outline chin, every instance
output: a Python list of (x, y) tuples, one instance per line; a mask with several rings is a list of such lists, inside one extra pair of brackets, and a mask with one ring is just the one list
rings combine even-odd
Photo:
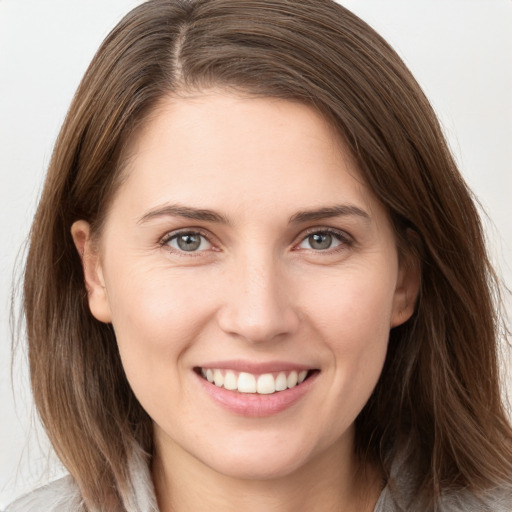
[(283, 479), (293, 474), (303, 467), (307, 461), (303, 460), (299, 460), (295, 457), (281, 458), (283, 457), (256, 455), (253, 457), (244, 456), (226, 460), (226, 459), (220, 464), (216, 464), (210, 467), (219, 473), (227, 477), (244, 480), (265, 481)]
[(215, 471), (228, 477), (246, 480), (270, 480), (284, 478), (298, 471), (303, 467), (308, 465), (314, 457), (312, 447), (307, 448), (306, 443), (276, 438), (269, 440), (253, 440), (250, 444), (242, 442), (236, 443), (231, 443), (226, 448), (225, 444), (221, 450), (210, 451), (202, 461)]

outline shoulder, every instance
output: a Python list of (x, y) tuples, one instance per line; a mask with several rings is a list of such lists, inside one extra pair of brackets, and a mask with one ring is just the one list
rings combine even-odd
[[(507, 487), (493, 490), (478, 496), (465, 490), (449, 492), (442, 496), (436, 508), (438, 512), (512, 512), (512, 487)], [(407, 500), (408, 505), (403, 505), (404, 500), (399, 498), (404, 496), (386, 487), (383, 491), (375, 507), (374, 512), (407, 512), (424, 510), (422, 506), (415, 502), (414, 498)]]
[(18, 499), (8, 506), (5, 512), (78, 512), (83, 510), (79, 491), (74, 481), (69, 475), (40, 488)]
[(489, 491), (486, 493), (478, 496), (466, 491), (457, 493), (447, 494), (441, 501), (441, 511), (446, 511), (463, 512), (467, 511), (484, 512), (508, 512), (512, 511), (512, 486), (509, 486)]
[[(6, 508), (4, 512), (86, 512), (87, 509), (82, 499), (80, 491), (74, 479), (68, 475), (19, 498)], [(137, 448), (129, 459), (128, 466), (130, 477), (130, 487), (123, 495), (124, 510), (128, 512), (157, 512), (158, 508), (147, 457)]]

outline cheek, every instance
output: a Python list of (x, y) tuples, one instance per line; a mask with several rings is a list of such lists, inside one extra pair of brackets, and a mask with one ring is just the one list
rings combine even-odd
[(338, 279), (319, 287), (317, 282), (317, 286), (309, 301), (308, 314), (318, 335), (326, 345), (334, 361), (333, 367), (336, 371), (336, 378), (340, 384), (339, 388), (346, 392), (357, 394), (358, 388), (367, 399), (381, 372), (387, 350), (393, 305), (395, 282), (392, 275), (375, 271), (375, 266), (373, 271), (367, 267), (365, 271), (348, 272)]
[(211, 316), (212, 305), (199, 280), (153, 267), (149, 270), (142, 267), (130, 268), (130, 273), (116, 272), (112, 276), (130, 275), (130, 278), (111, 282), (113, 292), (109, 298), (111, 303), (112, 321), (123, 366), (128, 382), (138, 400), (155, 422), (171, 416), (176, 407), (185, 412), (193, 401), (189, 395), (189, 390), (182, 378), (185, 356), (189, 349), (205, 332), (205, 324)]
[[(316, 279), (311, 283), (305, 283), (302, 288), (311, 290), (304, 302), (304, 307), (322, 328), (340, 333), (340, 340), (358, 338), (357, 333), (371, 341), (373, 331), (377, 339), (381, 333), (389, 333), (393, 308), (396, 276), (389, 272), (380, 272), (377, 266), (372, 268), (366, 267), (352, 268), (331, 279)], [(350, 332), (351, 336), (341, 336)]]
[[(112, 291), (109, 296), (113, 324), (121, 356), (127, 375), (136, 375), (138, 380), (154, 381), (157, 376), (162, 374), (162, 366), (168, 367), (173, 364), (179, 364), (180, 354), (200, 336), (204, 326), (212, 314), (211, 300), (212, 288), (197, 276), (193, 278), (185, 272), (172, 272), (153, 266), (133, 265), (129, 272), (117, 271), (112, 272), (112, 280), (107, 280), (108, 289)], [(119, 276), (130, 276), (123, 279)]]

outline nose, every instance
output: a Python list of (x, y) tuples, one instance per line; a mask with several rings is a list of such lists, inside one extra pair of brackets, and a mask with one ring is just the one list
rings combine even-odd
[(259, 344), (273, 341), (294, 333), (299, 327), (299, 314), (293, 306), (292, 295), (292, 290), (287, 286), (286, 273), (279, 263), (270, 255), (263, 256), (251, 255), (236, 263), (235, 268), (226, 275), (224, 292), (225, 300), (218, 313), (218, 322), (221, 329), (228, 334), (242, 338), (250, 343)]

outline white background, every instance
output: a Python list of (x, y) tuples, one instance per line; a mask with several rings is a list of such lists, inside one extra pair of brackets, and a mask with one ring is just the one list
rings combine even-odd
[[(14, 263), (26, 237), (53, 144), (75, 89), (87, 65), (101, 41), (124, 13), (141, 1), (134, 0), (0, 0), (0, 507), (4, 506), (15, 496), (32, 488), (47, 477), (47, 451), (44, 435), (34, 436), (38, 429), (31, 402), (23, 350), (17, 353), (11, 381), (11, 339), (8, 317)], [(347, 0), (340, 2), (352, 9), (387, 38), (403, 57), (427, 93), (440, 117), (453, 151), (467, 180), (478, 196), (489, 217), (486, 224), (493, 256), (500, 273), (511, 288), (512, 280), (512, 0)]]

